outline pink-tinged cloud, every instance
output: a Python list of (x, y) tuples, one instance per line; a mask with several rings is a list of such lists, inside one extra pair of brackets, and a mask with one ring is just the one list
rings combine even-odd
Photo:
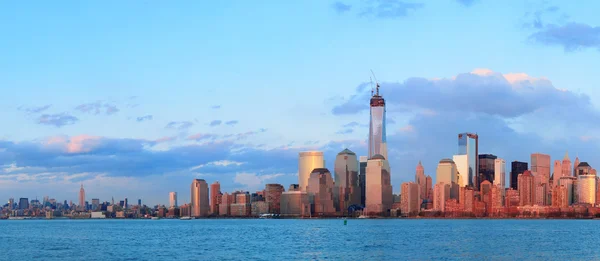
[(164, 136), (166, 137), (162, 137), (155, 140), (154, 142), (159, 143), (170, 142), (175, 140), (178, 138), (175, 136)]
[(47, 148), (55, 148), (61, 151), (72, 154), (89, 152), (100, 145), (102, 138), (98, 136), (82, 135), (70, 137), (66, 136), (56, 136), (48, 138), (44, 144)]
[(210, 139), (214, 140), (215, 139), (219, 136), (215, 134), (210, 134), (198, 133), (196, 134), (191, 135), (186, 139), (191, 140), (193, 140), (198, 141)]

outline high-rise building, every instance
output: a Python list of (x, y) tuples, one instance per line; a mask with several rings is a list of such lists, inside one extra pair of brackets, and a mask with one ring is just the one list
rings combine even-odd
[(535, 176), (539, 176), (539, 177), (541, 184), (549, 184), (550, 177), (550, 173), (551, 161), (550, 155), (538, 153), (535, 153), (531, 154), (531, 170), (533, 175)]
[(312, 171), (309, 179), (307, 188), (307, 192), (309, 196), (309, 201), (313, 207), (315, 215), (320, 216), (327, 216), (335, 214), (334, 201), (333, 195), (334, 183), (329, 170), (325, 168), (317, 168)]
[(406, 182), (401, 184), (401, 211), (403, 215), (417, 215), (420, 209), (420, 204), (421, 198), (419, 194), (420, 190), (418, 184), (413, 182)]
[(428, 175), (426, 178), (426, 185), (427, 193), (426, 197), (429, 202), (432, 202), (433, 198), (433, 184), (431, 176)]
[(97, 210), (100, 205), (100, 203), (99, 199), (92, 199), (92, 210)]
[(527, 170), (528, 170), (528, 163), (524, 162), (514, 161), (511, 164), (510, 182), (510, 187), (515, 190), (518, 190), (518, 176)]
[(170, 208), (174, 208), (178, 207), (177, 198), (177, 192), (170, 192), (169, 195)]
[(373, 215), (385, 215), (391, 207), (393, 198), (392, 193), (391, 179), (389, 163), (382, 155), (377, 154), (368, 160), (366, 171), (366, 213)]
[[(458, 136), (458, 155), (466, 155), (466, 166), (462, 173), (460, 168), (459, 172), (464, 182), (473, 187), (478, 188), (478, 184), (477, 175), (479, 173), (478, 152), (478, 135), (471, 133), (459, 133)], [(461, 167), (463, 167), (462, 164), (464, 162), (461, 162)], [(455, 163), (458, 165), (460, 163)]]
[(221, 197), (220, 198), (221, 193), (220, 188), (220, 183), (217, 181), (210, 185), (210, 212), (215, 215), (219, 215), (219, 206), (220, 202), (218, 202)]
[(319, 168), (324, 168), (325, 166), (324, 161), (323, 152), (317, 151), (308, 151), (299, 153), (299, 158), (298, 173), (300, 189), (303, 191), (306, 191), (308, 185), (308, 181), (310, 174), (314, 169)]
[(360, 205), (359, 175), (358, 177), (359, 165), (356, 154), (348, 149), (345, 149), (336, 156), (334, 167), (335, 178), (334, 199), (334, 203), (336, 210), (346, 213), (348, 209), (351, 205)]
[(383, 97), (379, 95), (379, 85), (377, 82), (376, 89), (376, 93), (371, 97), (370, 102), (370, 116), (368, 148), (368, 155), (369, 159), (378, 154), (383, 156), (386, 160), (387, 158), (386, 128), (386, 116), (385, 101)]
[(480, 191), (481, 201), (485, 203), (489, 213), (491, 211), (492, 199), (493, 195), (492, 194), (492, 190), (493, 186), (491, 182), (487, 180), (484, 180), (480, 185)]
[(565, 155), (562, 162), (562, 176), (565, 177), (572, 176), (573, 174), (573, 169), (571, 165), (571, 162), (568, 155), (568, 150), (565, 154)]
[(497, 158), (497, 156), (490, 154), (479, 154), (478, 157), (479, 170), (477, 180), (478, 187), (483, 181), (487, 180), (491, 183), (493, 183), (495, 179), (495, 161)]
[(359, 161), (359, 180), (360, 200), (360, 205), (364, 207), (365, 206), (366, 188), (366, 170), (368, 158), (368, 156), (360, 156)]
[(285, 193), (285, 190), (283, 186), (279, 184), (266, 184), (265, 187), (265, 199), (267, 206), (268, 210), (268, 213), (275, 214), (280, 214), (281, 196), (284, 191)]
[(576, 168), (579, 166), (580, 162), (579, 158), (577, 156), (573, 165), (573, 170), (574, 168), (573, 175), (573, 176), (577, 177), (576, 171), (577, 172)]
[(582, 162), (575, 166), (574, 177), (577, 178), (578, 178), (579, 175), (589, 175), (592, 169), (592, 167), (586, 162)]
[(547, 204), (547, 190), (546, 192), (547, 187), (546, 184), (542, 184), (540, 183), (534, 185), (535, 192), (535, 196), (534, 198), (535, 200), (533, 204), (535, 205), (542, 206), (546, 206)]
[(208, 215), (210, 209), (209, 202), (209, 190), (207, 182), (203, 179), (194, 179), (191, 185), (191, 198), (192, 216), (197, 217), (204, 217)]
[(495, 171), (493, 184), (502, 188), (501, 194), (504, 196), (506, 186), (505, 182), (506, 172), (506, 164), (504, 159), (498, 158), (494, 160), (494, 173)]
[(468, 155), (454, 155), (452, 161), (455, 163), (457, 171), (457, 185), (458, 183), (460, 187), (465, 187), (469, 186), (468, 174), (469, 172), (469, 166)]
[(562, 176), (562, 164), (560, 160), (556, 160), (554, 161), (553, 178), (552, 176), (553, 182), (553, 187), (559, 185), (559, 181)]
[(308, 195), (309, 194), (305, 191), (292, 190), (292, 191), (283, 192), (281, 196), (281, 203), (280, 210), (282, 216), (310, 216), (310, 204)]
[(433, 191), (434, 191), (433, 202), (433, 207), (435, 211), (439, 211), (444, 212), (445, 210), (445, 204), (448, 199), (450, 199), (450, 186), (449, 184), (439, 183), (435, 183)]
[(436, 170), (436, 184), (441, 183), (449, 185), (450, 189), (450, 199), (458, 199), (459, 187), (457, 183), (457, 173), (456, 168), (457, 170), (456, 164), (450, 159), (441, 159)]
[(594, 206), (596, 203), (597, 178), (596, 174), (591, 172), (591, 166), (586, 162), (581, 162), (577, 168), (576, 176), (577, 180), (577, 197), (578, 203), (585, 204), (589, 204)]
[(81, 186), (79, 194), (79, 207), (85, 207), (85, 191), (83, 187), (83, 184), (81, 184)]
[(138, 206), (141, 207), (142, 206), (142, 202), (141, 199), (138, 199)]
[(519, 203), (520, 206), (532, 206), (534, 202), (535, 193), (534, 182), (534, 177), (531, 172), (532, 171), (527, 170), (518, 176), (518, 190), (520, 198)]
[(424, 173), (424, 168), (421, 162), (420, 160), (416, 168), (415, 181), (417, 185), (419, 190), (418, 195), (419, 193), (419, 202), (424, 202), (422, 201), (427, 200), (427, 192), (428, 194), (427, 187), (427, 182), (426, 177)]
[(28, 198), (20, 198), (19, 201), (18, 205), (18, 209), (22, 210), (27, 209), (29, 209), (29, 202)]
[(577, 182), (577, 178), (574, 177), (569, 175), (570, 176), (565, 176), (561, 177), (558, 183), (558, 186), (562, 186), (566, 188), (566, 195), (565, 197), (568, 203), (568, 205), (571, 205), (577, 202), (577, 195), (576, 190), (577, 190), (576, 186)]

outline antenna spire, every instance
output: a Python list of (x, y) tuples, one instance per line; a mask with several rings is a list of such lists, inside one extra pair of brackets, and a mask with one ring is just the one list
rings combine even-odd
[(371, 91), (371, 95), (372, 97), (374, 92), (373, 85), (372, 77), (370, 77), (370, 81)]

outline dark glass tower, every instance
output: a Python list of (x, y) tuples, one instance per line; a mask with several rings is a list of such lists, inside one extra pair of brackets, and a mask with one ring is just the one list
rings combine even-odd
[(510, 183), (510, 187), (513, 189), (517, 190), (518, 188), (518, 175), (523, 173), (524, 171), (528, 170), (528, 163), (524, 162), (514, 161), (511, 164)]
[(479, 174), (477, 180), (477, 185), (479, 186), (482, 182), (486, 180), (493, 184), (494, 183), (495, 175), (495, 161), (497, 158), (497, 156), (490, 154), (482, 154), (478, 156), (479, 166)]

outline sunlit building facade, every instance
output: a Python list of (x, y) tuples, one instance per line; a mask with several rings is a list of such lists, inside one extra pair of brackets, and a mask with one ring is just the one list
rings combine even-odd
[(324, 159), (323, 152), (319, 151), (308, 151), (299, 153), (299, 158), (298, 173), (300, 189), (303, 191), (306, 191), (308, 185), (308, 181), (310, 174), (314, 169), (319, 168), (324, 168)]
[(506, 176), (506, 163), (504, 159), (498, 158), (494, 160), (494, 173), (495, 171), (493, 185), (498, 186), (502, 188), (502, 192), (501, 192), (504, 197), (505, 193), (504, 187), (505, 189), (506, 187), (506, 180), (505, 182)]
[(424, 172), (424, 168), (420, 160), (416, 168), (415, 181), (415, 182), (418, 186), (419, 192), (419, 201), (421, 202), (427, 199), (427, 182), (426, 177)]
[(210, 185), (210, 213), (217, 215), (219, 214), (219, 203), (220, 205), (219, 199), (221, 199), (220, 194), (221, 196), (220, 183), (217, 181)]
[(210, 210), (209, 201), (209, 190), (207, 182), (203, 179), (194, 179), (191, 185), (191, 198), (192, 216), (197, 217), (203, 217), (208, 216)]
[(391, 207), (393, 198), (392, 191), (390, 169), (388, 161), (381, 155), (377, 154), (370, 159), (368, 161), (366, 169), (366, 212), (370, 215), (385, 215)]
[(281, 196), (284, 191), (285, 193), (285, 190), (283, 186), (279, 184), (266, 184), (265, 187), (265, 200), (268, 207), (268, 213), (275, 214), (280, 214)]
[(312, 207), (312, 212), (317, 216), (329, 216), (335, 214), (336, 211), (334, 207), (334, 200), (333, 196), (334, 184), (331, 173), (328, 169), (324, 168), (317, 168), (311, 172), (307, 188), (307, 192), (309, 197), (309, 201)]
[(177, 192), (170, 192), (169, 194), (169, 198), (170, 208), (174, 208), (178, 207), (177, 200)]
[(419, 193), (420, 192), (419, 185), (413, 182), (406, 182), (401, 184), (401, 211), (403, 215), (415, 215), (419, 213), (420, 207), (420, 201), (421, 199)]
[(534, 202), (535, 193), (534, 182), (534, 177), (531, 172), (532, 171), (527, 170), (518, 176), (518, 190), (520, 198), (519, 203), (520, 206), (532, 206)]
[(458, 195), (459, 187), (457, 183), (457, 168), (454, 162), (450, 159), (441, 159), (436, 170), (436, 184), (441, 183), (446, 184), (450, 186), (450, 199), (458, 199)]
[[(583, 174), (579, 173), (577, 179), (577, 190), (578, 198), (577, 196), (578, 203), (596, 205), (596, 198), (597, 182), (596, 175), (590, 174)], [(583, 164), (583, 162), (579, 165)]]

